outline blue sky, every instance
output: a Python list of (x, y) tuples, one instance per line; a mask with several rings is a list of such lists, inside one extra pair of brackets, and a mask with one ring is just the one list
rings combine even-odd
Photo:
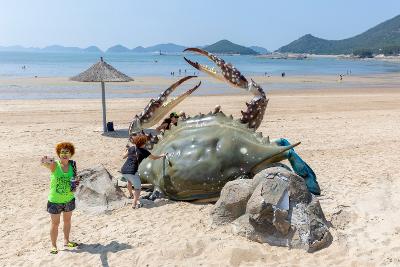
[(327, 39), (343, 39), (362, 32), (375, 25), (400, 14), (400, 0), (295, 0), (277, 1), (245, 0), (241, 1), (213, 0), (161, 0), (155, 1), (115, 0), (0, 0), (0, 46), (17, 45), (41, 47), (54, 44), (84, 47), (91, 45), (96, 45), (104, 49), (116, 44), (121, 44), (130, 48), (140, 45), (146, 46), (169, 42), (190, 46), (210, 44), (222, 39), (228, 39), (243, 46), (257, 45), (274, 50), (308, 33)]

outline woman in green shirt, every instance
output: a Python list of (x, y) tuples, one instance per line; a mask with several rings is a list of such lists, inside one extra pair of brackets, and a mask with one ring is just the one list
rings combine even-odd
[(63, 228), (64, 236), (64, 246), (69, 247), (76, 247), (77, 244), (69, 240), (69, 236), (71, 227), (71, 222), (72, 212), (75, 208), (75, 200), (73, 191), (75, 188), (78, 182), (74, 180), (74, 174), (76, 171), (76, 167), (74, 162), (69, 159), (74, 155), (75, 149), (72, 143), (66, 142), (57, 144), (56, 148), (56, 152), (59, 158), (59, 160), (45, 156), (41, 159), (41, 163), (51, 171), (50, 182), (50, 191), (48, 197), (47, 211), (50, 213), (51, 219), (51, 225), (50, 234), (52, 245), (51, 254), (58, 254), (57, 243), (58, 229), (60, 222), (61, 212), (63, 212), (63, 220), (64, 224)]

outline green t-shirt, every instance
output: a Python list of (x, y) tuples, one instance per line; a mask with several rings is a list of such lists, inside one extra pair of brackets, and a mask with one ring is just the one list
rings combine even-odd
[(68, 172), (64, 172), (61, 165), (60, 161), (56, 161), (56, 167), (54, 171), (50, 177), (50, 191), (48, 196), (48, 200), (53, 203), (64, 204), (69, 202), (75, 197), (71, 189), (70, 181), (73, 179), (73, 167), (69, 164)]

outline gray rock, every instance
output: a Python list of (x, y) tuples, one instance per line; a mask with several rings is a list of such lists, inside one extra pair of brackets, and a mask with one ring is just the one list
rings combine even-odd
[(293, 235), (291, 242), (291, 247), (296, 248), (301, 248), (309, 252), (313, 252), (328, 246), (332, 241), (332, 236), (329, 231), (325, 217), (322, 212), (320, 204), (316, 197), (313, 197), (312, 201), (308, 204), (302, 203), (298, 203), (293, 207), (291, 219), (291, 224), (294, 230)]
[(289, 183), (290, 200), (293, 202), (300, 203), (309, 203), (312, 199), (312, 195), (308, 190), (304, 180), (305, 179), (301, 177), (292, 172), (291, 171), (290, 176), (287, 176), (290, 182)]
[[(252, 181), (252, 186), (253, 190), (257, 187), (260, 182), (266, 179), (274, 179), (275, 176), (288, 177), (290, 177), (293, 173), (287, 166), (280, 163), (279, 166), (274, 166), (278, 164), (276, 164), (272, 167), (263, 170), (258, 173), (253, 177)], [(282, 167), (285, 166), (287, 167)]]
[[(250, 191), (254, 190), (247, 202), (245, 213), (232, 222), (232, 228), (234, 233), (248, 238), (255, 241), (277, 246), (284, 246), (303, 249), (309, 252), (313, 252), (329, 245), (332, 241), (332, 237), (329, 231), (325, 217), (317, 198), (308, 192), (304, 179), (289, 171), (285, 168), (277, 167), (273, 167), (264, 170), (255, 176), (250, 185)], [(227, 215), (226, 221), (231, 221), (234, 216), (231, 215), (232, 207), (227, 212), (223, 210), (227, 205), (219, 205), (218, 210), (218, 221), (224, 221), (223, 214)], [(242, 183), (228, 185), (228, 194), (240, 191), (247, 191)], [(243, 202), (246, 198), (242, 196), (239, 211), (243, 206)], [(226, 202), (226, 195), (223, 202)]]
[(274, 220), (274, 213), (275, 207), (288, 210), (288, 187), (289, 183), (287, 179), (282, 176), (272, 175), (268, 174), (266, 178), (262, 181), (260, 181), (258, 185), (255, 189), (248, 202), (246, 208), (246, 212), (255, 223), (262, 224), (268, 223), (272, 224)]
[(233, 221), (245, 213), (246, 209), (247, 202), (250, 197), (252, 193), (252, 179), (241, 179), (228, 182), (221, 191), (220, 198), (216, 203), (211, 211), (211, 215), (213, 223), (217, 225), (221, 225), (229, 223)]
[(277, 232), (274, 227), (270, 224), (260, 225), (261, 224), (256, 224), (249, 218), (249, 214), (244, 214), (233, 222), (232, 223), (232, 229), (233, 233), (247, 238), (250, 240), (255, 241), (261, 243), (267, 243), (274, 246), (282, 246), (289, 247), (289, 238), (286, 238)]
[(311, 252), (316, 251), (324, 247), (332, 242), (333, 238), (329, 231), (326, 220), (319, 202), (315, 196), (307, 208), (307, 212), (309, 220), (310, 229), (309, 242), (308, 251)]
[(291, 226), (288, 220), (288, 211), (286, 210), (282, 210), (278, 208), (277, 207), (274, 211), (273, 224), (275, 227), (281, 234), (286, 235), (289, 233), (290, 227)]
[(79, 171), (77, 175), (80, 179), (80, 183), (75, 193), (76, 203), (78, 209), (88, 212), (103, 212), (116, 209), (126, 205), (129, 201), (119, 187), (113, 182), (113, 178), (107, 170), (101, 165), (97, 165), (97, 166)]

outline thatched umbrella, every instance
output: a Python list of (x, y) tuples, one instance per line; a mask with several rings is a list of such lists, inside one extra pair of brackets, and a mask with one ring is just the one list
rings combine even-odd
[(103, 57), (100, 57), (100, 61), (91, 66), (90, 68), (76, 76), (75, 76), (70, 79), (74, 81), (87, 82), (101, 82), (102, 92), (103, 121), (103, 131), (107, 133), (106, 120), (106, 115), (105, 92), (105, 82), (126, 82), (133, 81), (133, 79), (119, 71), (110, 65), (103, 61)]

